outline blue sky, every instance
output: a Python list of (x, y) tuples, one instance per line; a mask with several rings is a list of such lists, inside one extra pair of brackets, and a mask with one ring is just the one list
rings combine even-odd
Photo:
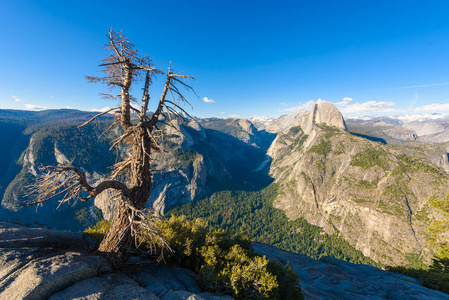
[[(100, 75), (98, 65), (106, 53), (102, 48), (107, 41), (105, 35), (109, 27), (120, 29), (135, 43), (142, 54), (149, 54), (159, 68), (166, 69), (171, 60), (176, 71), (194, 76), (198, 82), (191, 82), (199, 96), (188, 94), (194, 109), (188, 111), (199, 117), (228, 117), (237, 115), (241, 117), (282, 115), (299, 108), (309, 108), (311, 101), (322, 100), (335, 103), (346, 116), (442, 113), (449, 113), (449, 1), (225, 1), (136, 1), (132, 3), (117, 1), (14, 1), (0, 1), (0, 34), (2, 42), (0, 49), (0, 108), (16, 109), (67, 108), (89, 110), (113, 107), (116, 103), (101, 99), (98, 94), (107, 90), (105, 86), (90, 84), (84, 79), (84, 75)], [(157, 100), (161, 91), (162, 75), (152, 88), (152, 98)]]

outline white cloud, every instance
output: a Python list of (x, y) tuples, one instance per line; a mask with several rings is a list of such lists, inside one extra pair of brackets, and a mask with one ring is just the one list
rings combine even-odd
[(278, 117), (273, 116), (269, 117), (265, 116), (253, 116), (248, 119), (248, 120), (254, 123), (255, 122), (264, 123), (262, 124), (267, 124), (272, 121), (276, 119)]
[(37, 105), (29, 104), (24, 105), (26, 106), (26, 108), (33, 110), (43, 110), (48, 108), (46, 107)]
[(18, 97), (14, 95), (11, 95), (11, 97), (14, 98), (15, 103), (16, 102), (21, 102), (24, 100), (22, 99), (21, 99)]
[(398, 119), (404, 122), (415, 122), (413, 121), (422, 122), (426, 121), (443, 120), (447, 120), (449, 117), (449, 115), (445, 114), (433, 114), (429, 113), (427, 114), (420, 114), (406, 115), (390, 116), (391, 118)]
[(204, 97), (203, 100), (204, 102), (209, 103), (215, 103), (215, 101), (206, 97)]
[(360, 103), (355, 103), (350, 105), (346, 105), (340, 109), (343, 114), (362, 114), (376, 112), (380, 113), (391, 112), (399, 112), (401, 111), (395, 108), (394, 109), (395, 105), (393, 102), (373, 101), (366, 101), (368, 102)]
[(449, 103), (444, 103), (442, 104), (438, 103), (434, 103), (432, 104), (426, 105), (421, 107), (417, 107), (416, 106), (415, 111), (423, 111), (434, 112), (449, 111)]
[(221, 112), (220, 115), (222, 115), (227, 114), (225, 112)]
[(239, 118), (239, 115), (235, 114), (231, 115), (230, 114), (229, 118)]
[(308, 111), (311, 110), (313, 104), (317, 103), (326, 102), (321, 99), (316, 100), (318, 101), (310, 100), (304, 103), (303, 104), (299, 103), (301, 105), (284, 109), (286, 111), (290, 111), (292, 112), (300, 110), (304, 110)]
[(349, 103), (353, 101), (353, 99), (349, 97), (345, 97), (341, 100), (343, 101), (335, 104), (337, 105), (344, 106), (349, 104)]
[(285, 108), (284, 111), (288, 111), (292, 112), (302, 109), (302, 106), (294, 106), (296, 107)]
[[(379, 113), (393, 113), (404, 112), (396, 108), (394, 102), (374, 101), (369, 101), (362, 103), (353, 103), (353, 99), (349, 97), (344, 97), (341, 102), (333, 103), (334, 105), (338, 106), (340, 111), (344, 114), (356, 114)], [(310, 111), (314, 103), (327, 102), (321, 99), (315, 101), (311, 100), (304, 103), (298, 103), (301, 105), (293, 107), (285, 108), (284, 111), (294, 112), (300, 110)]]
[(102, 109), (92, 108), (91, 111), (94, 112), (103, 112), (110, 109), (110, 107), (106, 106), (108, 107), (100, 108)]

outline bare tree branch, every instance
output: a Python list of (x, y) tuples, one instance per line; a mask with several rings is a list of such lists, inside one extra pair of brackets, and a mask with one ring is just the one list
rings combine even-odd
[(98, 114), (78, 127), (79, 128), (83, 127), (87, 125), (93, 121), (94, 120), (101, 116), (106, 114), (112, 111), (120, 108), (120, 106), (119, 106), (112, 108), (105, 111), (99, 114)]
[[(115, 31), (111, 28), (107, 34), (108, 42), (105, 46), (109, 53), (100, 65), (106, 77), (85, 76), (91, 83), (105, 83), (111, 92), (102, 96), (108, 99), (120, 100), (120, 105), (100, 113), (79, 126), (81, 128), (107, 113), (114, 112), (115, 118), (112, 123), (100, 136), (111, 130), (115, 126), (121, 126), (121, 134), (111, 142), (111, 150), (123, 144), (127, 157), (114, 165), (111, 174), (111, 179), (102, 181), (95, 186), (87, 181), (85, 173), (75, 167), (50, 166), (41, 168), (35, 183), (30, 188), (30, 192), (36, 198), (22, 206), (39, 205), (56, 197), (59, 202), (58, 207), (72, 200), (87, 201), (109, 188), (117, 192), (113, 199), (120, 199), (119, 207), (109, 230), (101, 244), (98, 251), (102, 253), (111, 253), (110, 260), (114, 265), (117, 260), (123, 262), (133, 239), (137, 246), (140, 236), (146, 236), (151, 241), (158, 243), (171, 250), (161, 237), (155, 225), (158, 221), (155, 211), (145, 207), (152, 189), (152, 175), (154, 171), (151, 164), (155, 152), (165, 152), (158, 141), (164, 139), (165, 133), (157, 125), (164, 124), (173, 128), (182, 135), (174, 121), (178, 119), (186, 120), (186, 116), (193, 119), (179, 104), (184, 103), (190, 104), (176, 85), (180, 84), (190, 91), (194, 89), (183, 81), (194, 77), (174, 73), (170, 62), (163, 89), (155, 110), (151, 117), (147, 116), (150, 98), (149, 89), (153, 75), (163, 73), (153, 66), (148, 56), (140, 56), (132, 43), (119, 31)], [(141, 100), (141, 109), (135, 108), (130, 104), (136, 100), (131, 93), (135, 83), (144, 79), (145, 83)], [(130, 123), (132, 111), (139, 115), (139, 122), (135, 124)], [(123, 174), (127, 184), (114, 179)], [(169, 92), (173, 100), (166, 99)]]
[(148, 104), (150, 97), (148, 91), (151, 79), (150, 76), (150, 71), (147, 71), (146, 74), (145, 85), (143, 90), (142, 103), (140, 119), (141, 123), (143, 121), (144, 117), (146, 117), (147, 110), (148, 108)]
[(120, 120), (119, 118), (116, 118), (110, 126), (104, 131), (103, 131), (99, 137), (99, 138), (103, 136), (104, 135), (116, 125)]
[(109, 35), (110, 36), (106, 35), (109, 38), (110, 42), (110, 43), (117, 55), (120, 61), (122, 59), (122, 55), (121, 54), (118, 50), (115, 44), (113, 36), (114, 32), (112, 28), (110, 28)]
[[(129, 193), (129, 190), (125, 184), (121, 182), (113, 180), (103, 181), (95, 187), (93, 187), (88, 183), (85, 175), (82, 171), (75, 167), (42, 166), (40, 169), (42, 173), (38, 177), (33, 185), (29, 186), (30, 192), (28, 196), (35, 194), (35, 201), (34, 201), (23, 204), (20, 206), (29, 206), (43, 203), (55, 198), (65, 193), (65, 195), (60, 202), (65, 203), (71, 200), (78, 200), (85, 201), (94, 197), (101, 193), (103, 191), (110, 188), (120, 191), (125, 194)], [(82, 194), (88, 194), (85, 196)]]

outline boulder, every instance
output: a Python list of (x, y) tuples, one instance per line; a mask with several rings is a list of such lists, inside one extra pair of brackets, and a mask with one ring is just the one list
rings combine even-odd
[(134, 270), (129, 270), (124, 273), (111, 273), (112, 269), (109, 263), (102, 257), (91, 254), (95, 244), (83, 238), (81, 234), (54, 230), (38, 224), (29, 224), (0, 222), (0, 299), (98, 299), (204, 299), (208, 300), (233, 299), (232, 297), (206, 293), (201, 290), (195, 281), (196, 274), (191, 270), (156, 264), (138, 260), (137, 266), (134, 262), (128, 266)]
[(144, 299), (155, 300), (159, 298), (145, 288), (141, 287), (134, 281), (125, 275), (121, 274), (109, 274), (102, 276), (88, 279), (78, 282), (64, 290), (51, 296), (49, 300), (80, 299), (90, 299), (88, 300), (101, 299), (105, 300), (108, 299)]
[(67, 252), (62, 254), (45, 256), (41, 258), (37, 258), (15, 271), (5, 278), (0, 284), (0, 299), (45, 299), (49, 297), (53, 294), (79, 281), (89, 278), (97, 276), (105, 272), (111, 271), (111, 267), (104, 258), (77, 252)]

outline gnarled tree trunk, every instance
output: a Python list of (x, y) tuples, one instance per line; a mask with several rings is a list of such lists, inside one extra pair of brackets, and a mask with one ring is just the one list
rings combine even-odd
[(119, 265), (125, 261), (133, 242), (132, 230), (133, 222), (136, 218), (135, 212), (145, 208), (145, 204), (150, 196), (152, 183), (152, 178), (150, 164), (150, 139), (146, 130), (144, 123), (139, 123), (133, 130), (132, 140), (131, 157), (129, 193), (125, 195), (122, 191), (122, 200), (118, 210), (112, 222), (110, 229), (101, 243), (98, 251), (102, 253), (113, 265)]
[(111, 226), (103, 240), (100, 245), (98, 252), (103, 256), (115, 267), (119, 266), (128, 259), (129, 250), (133, 242), (131, 234), (130, 219), (129, 219), (132, 215), (132, 211), (122, 202), (119, 207), (113, 220)]
[[(105, 46), (111, 52), (109, 56), (105, 58), (100, 66), (104, 67), (103, 72), (108, 75), (104, 77), (86, 76), (89, 81), (105, 83), (110, 89), (120, 88), (121, 92), (118, 96), (105, 94), (105, 96), (114, 99), (120, 98), (122, 104), (97, 115), (80, 126), (84, 126), (106, 113), (115, 112), (116, 118), (106, 132), (118, 124), (125, 132), (112, 143), (111, 149), (121, 144), (130, 145), (130, 156), (120, 162), (115, 164), (111, 179), (101, 182), (95, 186), (90, 185), (85, 175), (79, 168), (73, 167), (52, 166), (44, 167), (45, 173), (36, 180), (34, 192), (38, 194), (37, 200), (26, 205), (39, 205), (51, 199), (63, 195), (61, 203), (66, 203), (73, 199), (78, 199), (86, 201), (95, 197), (106, 189), (113, 189), (120, 193), (120, 205), (109, 230), (98, 249), (114, 266), (118, 266), (128, 258), (129, 251), (138, 233), (158, 235), (151, 224), (152, 220), (145, 205), (149, 198), (152, 186), (151, 160), (150, 153), (161, 150), (156, 140), (155, 130), (159, 131), (157, 124), (163, 123), (173, 127), (170, 120), (174, 117), (183, 119), (190, 115), (177, 104), (182, 102), (189, 103), (174, 84), (180, 84), (186, 88), (192, 90), (190, 86), (182, 82), (186, 79), (194, 79), (190, 76), (172, 73), (170, 63), (164, 88), (157, 107), (151, 117), (147, 116), (149, 97), (148, 89), (153, 75), (163, 72), (153, 67), (148, 56), (140, 57), (133, 44), (120, 32), (114, 31), (111, 27), (108, 37), (110, 43)], [(132, 97), (130, 93), (132, 83), (141, 77), (145, 71), (146, 75), (141, 110), (131, 106)], [(135, 126), (131, 121), (131, 111), (136, 112), (139, 117), (139, 122)], [(122, 182), (114, 179), (126, 171), (127, 182)], [(172, 96), (171, 100), (166, 99), (167, 94)]]
[(100, 245), (98, 251), (108, 259), (113, 265), (117, 266), (124, 262), (128, 258), (129, 250), (134, 240), (132, 233), (133, 222), (137, 217), (134, 212), (144, 209), (151, 192), (152, 182), (152, 177), (150, 165), (150, 139), (145, 128), (145, 124), (141, 123), (134, 128), (132, 139), (130, 175), (129, 193), (125, 195), (122, 191), (122, 200), (118, 210), (112, 222), (111, 227)]

